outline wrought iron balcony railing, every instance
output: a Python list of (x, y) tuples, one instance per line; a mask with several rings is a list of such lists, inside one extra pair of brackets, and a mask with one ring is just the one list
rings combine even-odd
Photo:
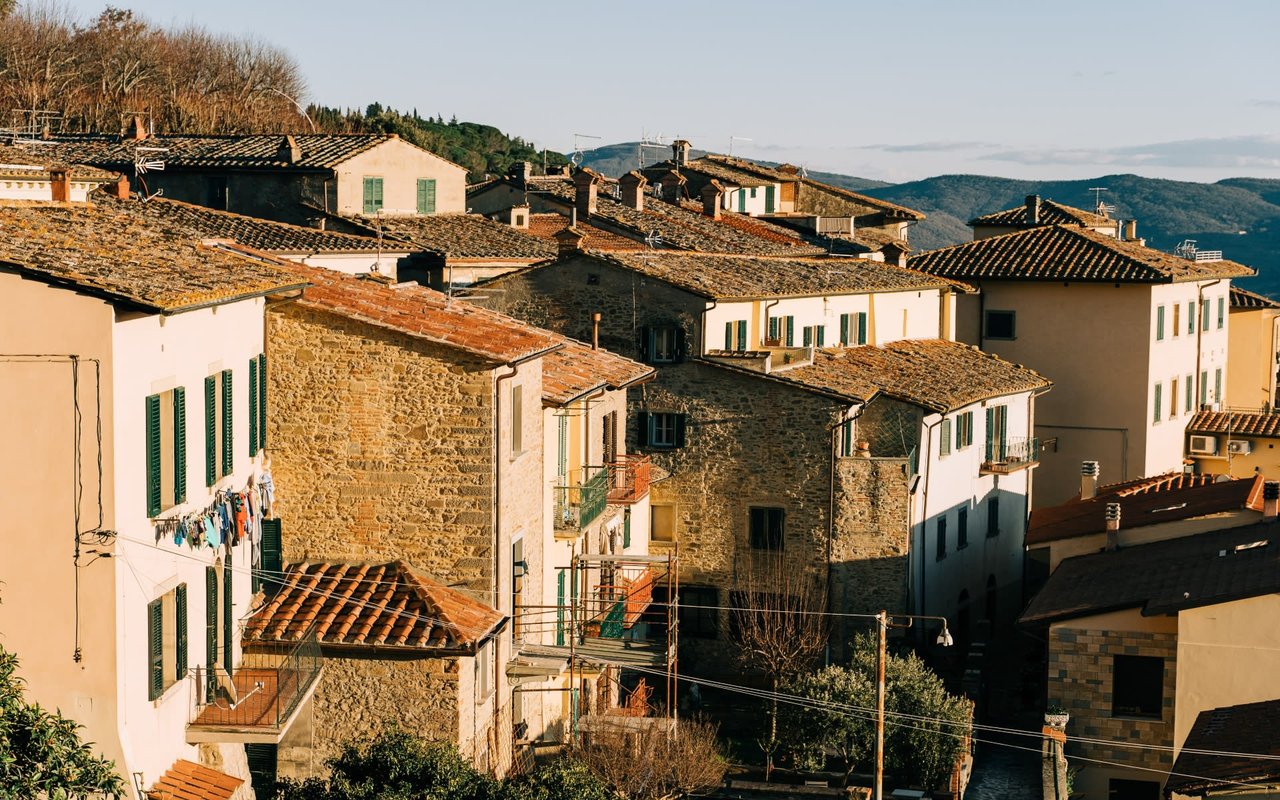
[(586, 467), (570, 475), (564, 484), (554, 487), (554, 525), (557, 530), (581, 531), (597, 519), (603, 512), (608, 502), (610, 486), (610, 470), (604, 467)]
[(988, 441), (986, 445), (985, 456), (979, 471), (985, 474), (1006, 474), (1033, 466), (1038, 463), (1040, 454), (1040, 440), (1035, 437)]

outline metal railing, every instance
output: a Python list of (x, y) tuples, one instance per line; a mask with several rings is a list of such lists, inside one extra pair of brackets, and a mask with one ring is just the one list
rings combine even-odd
[(1040, 455), (1040, 440), (1036, 437), (1024, 438), (1020, 438), (987, 441), (984, 461), (981, 467), (983, 472), (1005, 473), (1019, 470), (1038, 463)]
[(269, 650), (245, 652), (230, 679), (235, 688), (235, 703), (221, 685), (212, 694), (207, 691), (209, 679), (218, 680), (204, 667), (197, 667), (192, 672), (194, 705), (189, 724), (199, 727), (264, 728), (279, 731), (286, 725), (317, 679), (322, 665), (321, 649), (313, 627), (300, 639), (286, 650)]
[(603, 467), (586, 467), (569, 476), (566, 485), (554, 486), (554, 524), (556, 529), (580, 531), (598, 518), (603, 512), (608, 502), (610, 485), (610, 470)]
[(608, 464), (609, 480), (608, 503), (615, 504), (632, 504), (642, 499), (648, 494), (651, 476), (651, 461), (648, 455), (621, 454), (616, 461)]

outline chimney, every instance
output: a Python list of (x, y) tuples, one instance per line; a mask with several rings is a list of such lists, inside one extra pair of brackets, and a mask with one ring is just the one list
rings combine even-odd
[(532, 175), (532, 163), (525, 161), (514, 163), (509, 169), (508, 177), (523, 187), (526, 185)]
[(1083, 461), (1081, 467), (1081, 484), (1080, 499), (1085, 500), (1095, 498), (1097, 491), (1098, 479), (1100, 472), (1099, 462), (1095, 461)]
[(660, 179), (662, 198), (667, 202), (679, 205), (684, 195), (687, 179), (673, 170), (668, 170)]
[(558, 255), (564, 256), (583, 251), (582, 243), (585, 237), (585, 235), (572, 225), (556, 233), (553, 237), (557, 243)]
[(602, 315), (601, 312), (592, 312), (592, 350), (599, 350), (599, 333), (600, 323)]
[(673, 161), (677, 166), (684, 166), (688, 164), (690, 155), (691, 145), (689, 141), (682, 139), (677, 139), (672, 143)]
[(579, 216), (585, 220), (597, 212), (597, 201), (598, 185), (600, 181), (600, 175), (589, 168), (583, 168), (574, 175), (575, 193), (575, 208)]
[(1119, 503), (1107, 503), (1105, 509), (1106, 551), (1113, 551), (1118, 549), (1118, 535), (1120, 527), (1121, 511), (1121, 507)]
[(1041, 201), (1038, 195), (1029, 195), (1025, 197), (1026, 211), (1026, 224), (1030, 226), (1040, 225), (1040, 211)]
[(644, 195), (648, 182), (646, 178), (638, 172), (633, 170), (621, 176), (618, 180), (621, 191), (621, 200), (622, 204), (636, 211), (643, 211)]
[(720, 220), (721, 212), (721, 200), (724, 190), (723, 186), (717, 180), (713, 179), (701, 190), (701, 196), (703, 207), (703, 214), (713, 219)]
[(147, 127), (143, 117), (139, 115), (134, 115), (124, 135), (125, 139), (138, 141), (145, 140), (148, 136)]
[(127, 177), (121, 175), (115, 183), (110, 184), (106, 184), (102, 187), (108, 195), (124, 200), (128, 200), (131, 196), (130, 189), (130, 185)]
[(1263, 513), (1264, 519), (1271, 520), (1275, 520), (1280, 509), (1280, 481), (1265, 481), (1263, 487), (1264, 508)]
[(1128, 241), (1137, 241), (1138, 239), (1136, 232), (1136, 219), (1125, 220), (1123, 224), (1124, 231), (1123, 236), (1123, 240)]
[(523, 230), (528, 230), (530, 221), (530, 207), (527, 205), (517, 205), (510, 208), (508, 212), (508, 224), (513, 228)]
[(51, 188), (51, 200), (54, 202), (70, 202), (70, 185), (67, 167), (52, 167), (49, 169)]
[(302, 158), (302, 150), (292, 135), (286, 135), (281, 140), (277, 149), (277, 160), (292, 164), (298, 163)]

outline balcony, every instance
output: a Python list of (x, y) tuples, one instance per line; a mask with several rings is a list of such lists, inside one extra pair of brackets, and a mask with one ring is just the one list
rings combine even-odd
[(1040, 440), (1034, 437), (987, 442), (984, 460), (980, 467), (980, 474), (986, 475), (995, 474), (1008, 474), (1037, 465), (1040, 453)]
[(186, 732), (187, 744), (208, 743), (239, 743), (278, 744), (301, 707), (314, 691), (321, 668), (321, 651), (315, 635), (313, 630), (288, 649), (246, 653), (231, 677), (235, 697), (223, 687), (213, 690), (209, 683), (210, 675), (204, 667), (197, 667), (191, 674), (193, 706)]
[(572, 532), (575, 536), (601, 516), (608, 502), (610, 491), (610, 470), (603, 467), (587, 467), (573, 471), (564, 485), (554, 487), (554, 526), (557, 532)]
[(648, 495), (651, 477), (651, 461), (647, 455), (622, 454), (618, 460), (608, 465), (609, 477), (609, 489), (607, 499), (608, 504), (634, 504)]

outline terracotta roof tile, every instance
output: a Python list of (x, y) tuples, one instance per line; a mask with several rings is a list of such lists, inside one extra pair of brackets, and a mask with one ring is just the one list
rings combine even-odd
[(1246, 509), (1262, 511), (1262, 476), (1234, 479), (1212, 474), (1176, 472), (1099, 487), (1097, 494), (1088, 500), (1074, 499), (1055, 506), (1033, 509), (1026, 536), (1026, 544), (1033, 545), (1097, 534), (1105, 531), (1105, 506), (1111, 502), (1121, 505), (1121, 527), (1127, 529)]
[(1167, 283), (1247, 276), (1255, 274), (1251, 268), (1230, 261), (1196, 262), (1084, 228), (1059, 225), (1051, 225), (1023, 230), (918, 254), (909, 260), (908, 266), (925, 272), (963, 280), (1078, 281), (1141, 283)]
[(691, 160), (680, 168), (701, 173), (722, 182), (742, 187), (758, 187), (774, 183), (795, 182), (799, 179), (797, 175), (782, 172), (775, 169), (746, 160), (720, 155), (710, 154)]
[(656, 373), (654, 368), (603, 349), (592, 349), (588, 344), (565, 338), (565, 347), (547, 355), (542, 362), (542, 391), (544, 404), (563, 405), (586, 394), (603, 388), (620, 389), (653, 377)]
[(244, 782), (242, 778), (237, 778), (207, 767), (185, 760), (177, 760), (146, 793), (147, 800), (229, 800)]
[[(1117, 221), (1106, 216), (1061, 204), (1047, 199), (1040, 201), (1039, 220), (1038, 225), (1073, 225), (1087, 227), (1116, 227)], [(1026, 227), (1030, 226), (1026, 204), (1020, 206), (977, 217), (969, 222), (969, 226)]]
[(813, 363), (775, 370), (772, 374), (776, 377), (835, 392), (851, 398), (866, 401), (881, 394), (939, 412), (948, 412), (985, 399), (1050, 387), (1051, 383), (1035, 371), (964, 344), (946, 340), (900, 340), (887, 345), (820, 349), (815, 351)]
[(312, 628), (321, 644), (377, 648), (389, 647), (432, 650), (470, 650), (504, 623), (504, 615), (465, 593), (417, 573), (406, 563), (399, 560), (380, 565), (360, 565), (325, 563), (292, 564), (287, 568), (282, 588), (247, 621), (244, 636), (247, 644), (293, 642), (302, 639)]
[(1022, 624), (1044, 623), (1136, 607), (1145, 616), (1171, 614), (1181, 610), (1280, 592), (1280, 522), (1271, 521), (1064, 559), (1019, 619)]
[(38, 149), (31, 149), (8, 145), (0, 145), (0, 177), (20, 179), (31, 176), (44, 180), (48, 180), (50, 168), (61, 167), (67, 169), (69, 178), (74, 181), (106, 183), (115, 181), (120, 177), (118, 173), (83, 164), (67, 164)]
[(282, 170), (310, 170), (331, 168), (352, 157), (398, 137), (393, 134), (294, 134), (293, 138), (301, 150), (301, 159), (292, 163), (279, 156), (284, 136), (280, 134), (251, 134), (247, 135), (156, 135), (142, 141), (125, 140), (112, 136), (91, 135), (58, 137), (49, 149), (57, 157), (71, 162), (132, 169), (136, 146), (169, 148), (162, 156), (167, 168), (264, 168)]
[[(593, 226), (586, 222), (578, 221), (575, 228), (586, 235), (581, 246), (588, 249), (600, 251), (641, 251), (646, 249), (646, 244)], [(530, 215), (528, 234), (547, 240), (553, 240), (555, 235), (569, 226), (569, 217), (556, 213), (539, 213)]]
[(1247, 436), (1270, 437), (1280, 438), (1280, 412), (1223, 412), (1201, 411), (1193, 416), (1186, 429), (1188, 433), (1203, 434), (1229, 434), (1242, 437)]
[(115, 302), (122, 302), (152, 311), (174, 313), (199, 305), (222, 302), (304, 286), (307, 282), (285, 267), (239, 256), (200, 245), (199, 238), (187, 228), (146, 218), (124, 203), (106, 205), (0, 204), (0, 262), (24, 275), (58, 285), (72, 286)]
[(1243, 309), (1280, 308), (1280, 302), (1260, 294), (1243, 289), (1233, 285), (1230, 289), (1230, 305), (1232, 309)]
[(557, 248), (541, 239), (507, 225), (476, 214), (437, 214), (433, 215), (406, 215), (384, 216), (377, 220), (367, 217), (348, 218), (373, 234), (379, 224), (386, 235), (412, 244), (415, 249), (436, 253), (449, 259), (483, 259), (527, 261), (531, 262), (552, 259), (557, 255)]
[(1221, 791), (1225, 794), (1243, 793), (1239, 783), (1272, 784), (1280, 782), (1280, 738), (1276, 733), (1280, 726), (1280, 698), (1265, 701), (1217, 708), (1200, 712), (1185, 740), (1164, 788), (1167, 797), (1175, 792), (1183, 796), (1201, 797)]
[(289, 268), (312, 284), (296, 302), (305, 307), (320, 309), (453, 348), (500, 363), (509, 363), (538, 355), (562, 346), (562, 337), (476, 305), (452, 299), (439, 292), (420, 286), (391, 286), (328, 270), (298, 265)]
[[(858, 211), (860, 207), (887, 214), (894, 217), (919, 221), (925, 219), (926, 215), (922, 212), (881, 199), (868, 196), (828, 184), (806, 178), (802, 182), (803, 188), (817, 191), (832, 197), (843, 200), (852, 206), (850, 210), (852, 216), (862, 216)], [(796, 209), (801, 212), (808, 210), (803, 189)]]
[(596, 253), (603, 260), (666, 282), (703, 297), (720, 299), (826, 295), (918, 290), (950, 286), (945, 280), (891, 264), (863, 259), (839, 258), (776, 258), (730, 255), (699, 254), (668, 251), (657, 251), (644, 254)]

